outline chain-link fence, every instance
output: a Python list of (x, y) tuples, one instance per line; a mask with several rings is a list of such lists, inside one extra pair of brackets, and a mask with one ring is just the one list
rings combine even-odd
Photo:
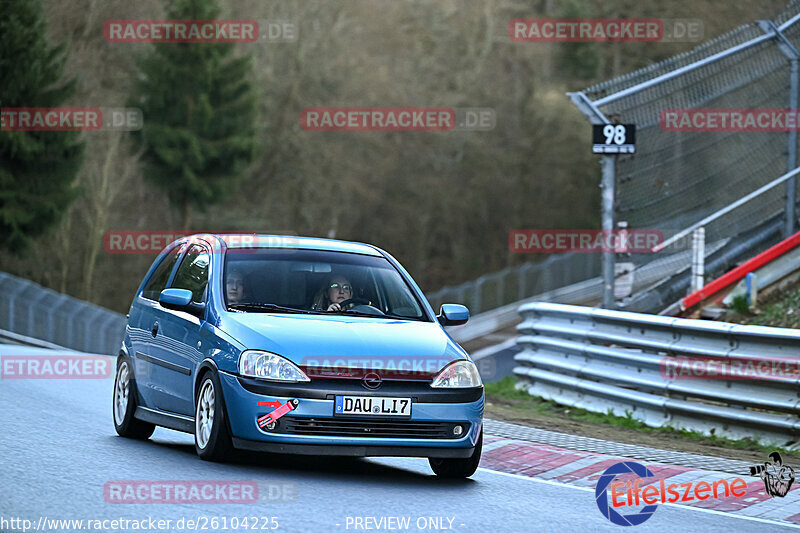
[(467, 306), (473, 315), (599, 276), (600, 270), (600, 258), (597, 254), (581, 253), (554, 255), (538, 263), (527, 263), (482, 276), (476, 280), (453, 287), (445, 287), (435, 292), (426, 295), (435, 310), (443, 303), (459, 303)]
[[(586, 89), (581, 95), (593, 112), (584, 111), (597, 124), (597, 110), (612, 123), (633, 123), (637, 126), (636, 155), (616, 155), (614, 220), (627, 222), (629, 229), (660, 229), (668, 236), (692, 225), (745, 196), (797, 166), (797, 134), (790, 131), (672, 131), (661, 122), (663, 110), (779, 109), (797, 108), (797, 49), (800, 45), (800, 1), (793, 0), (774, 22), (758, 21), (738, 28), (679, 56)], [(795, 179), (775, 187), (705, 225), (706, 252), (734, 242), (737, 238), (794, 204)], [(656, 259), (674, 256), (674, 271), (689, 266), (684, 256), (675, 254), (692, 246), (690, 235), (656, 254), (635, 254), (630, 258), (638, 267)], [(788, 224), (784, 223), (783, 235), (796, 230), (795, 215)], [(772, 243), (780, 235), (772, 232)]]
[(5, 331), (50, 342), (63, 347), (86, 352), (104, 354), (116, 355), (119, 351), (125, 328), (125, 316), (115, 312), (43, 287), (33, 282), (0, 272), (0, 332)]

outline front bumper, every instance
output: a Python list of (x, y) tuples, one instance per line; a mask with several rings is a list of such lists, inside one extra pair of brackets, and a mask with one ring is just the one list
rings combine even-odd
[[(232, 374), (220, 372), (220, 378), (235, 448), (272, 452), (314, 455), (378, 456), (470, 457), (481, 431), (484, 402), (483, 390), (458, 391), (427, 390), (428, 385), (393, 384), (375, 391), (352, 388), (353, 383), (331, 385), (325, 382), (287, 385), (258, 382), (240, 378)], [(407, 419), (363, 418), (365, 427), (375, 423), (386, 423), (403, 436), (393, 436), (384, 430), (381, 437), (354, 435), (350, 428), (348, 435), (312, 434), (295, 434), (300, 425), (313, 425), (315, 420), (323, 425), (338, 420), (348, 420), (351, 429), (356, 418), (333, 417), (335, 394), (373, 396), (406, 396), (412, 398), (412, 416)], [(257, 418), (272, 411), (273, 407), (258, 407), (258, 401), (279, 401), (283, 403), (294, 398), (300, 400), (297, 408), (284, 416), (272, 432), (258, 427)], [(442, 432), (430, 428), (452, 427), (456, 423), (469, 428), (460, 437), (446, 438)], [(404, 422), (415, 431), (403, 432)]]
[(414, 446), (363, 446), (338, 444), (334, 446), (323, 444), (290, 444), (278, 442), (270, 442), (256, 441), (238, 438), (233, 438), (234, 447), (239, 449), (263, 452), (304, 455), (329, 456), (369, 457), (374, 456), (456, 458), (469, 458), (472, 454), (475, 447), (463, 448), (426, 447)]

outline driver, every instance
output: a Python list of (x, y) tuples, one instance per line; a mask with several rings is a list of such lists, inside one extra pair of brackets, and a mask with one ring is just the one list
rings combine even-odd
[(237, 269), (231, 269), (227, 274), (225, 282), (226, 293), (228, 305), (240, 303), (244, 301), (245, 295), (245, 282), (243, 273)]
[(341, 303), (353, 297), (353, 286), (347, 279), (341, 276), (333, 276), (320, 290), (315, 297), (314, 302), (313, 309), (331, 312), (339, 312), (343, 311)]

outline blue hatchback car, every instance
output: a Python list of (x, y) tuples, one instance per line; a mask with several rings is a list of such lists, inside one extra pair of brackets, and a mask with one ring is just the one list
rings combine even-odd
[(235, 449), (311, 455), (427, 457), (435, 474), (447, 477), (469, 477), (479, 464), (482, 444), (483, 386), (478, 371), (468, 354), (449, 336), (442, 326), (464, 324), (470, 315), (462, 305), (444, 304), (437, 316), (412, 278), (393, 257), (372, 245), (332, 240), (284, 236), (203, 234), (179, 239), (168, 246), (153, 263), (133, 299), (118, 360), (113, 396), (113, 418), (118, 435), (147, 440), (157, 425), (194, 434), (196, 451), (205, 460), (224, 460)]

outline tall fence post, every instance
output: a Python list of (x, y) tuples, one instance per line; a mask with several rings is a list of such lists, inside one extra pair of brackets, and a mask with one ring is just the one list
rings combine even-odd
[[(601, 162), (602, 170), (601, 184), (602, 192), (602, 211), (601, 216), (603, 233), (608, 236), (614, 229), (615, 179), (615, 155), (604, 155)], [(613, 249), (603, 252), (602, 272), (603, 286), (602, 306), (607, 309), (615, 308), (614, 289), (614, 265), (615, 259)], [(609, 119), (600, 111), (596, 102), (592, 102), (583, 92), (572, 92), (567, 94), (572, 101), (585, 116), (589, 119), (592, 124), (610, 124)]]
[[(794, 177), (787, 182), (786, 191), (786, 215), (784, 235), (787, 238), (794, 233), (795, 215), (795, 207), (796, 181)], [(800, 72), (798, 68), (798, 57), (796, 56), (790, 60), (790, 85), (789, 106), (792, 112), (796, 113), (798, 106), (798, 91), (800, 88)], [(797, 129), (793, 128), (788, 132), (787, 172), (795, 168), (797, 160)]]
[[(602, 180), (601, 184), (602, 192), (602, 229), (605, 235), (610, 235), (614, 229), (615, 161), (615, 155), (603, 155), (602, 160)], [(615, 305), (614, 293), (615, 251), (610, 249), (603, 252), (602, 276), (603, 280), (603, 293), (602, 304), (605, 309), (613, 309)]]
[[(790, 65), (789, 88), (789, 99), (788, 106), (791, 111), (797, 113), (798, 103), (798, 91), (800, 87), (800, 73), (798, 69), (798, 61), (800, 57), (800, 52), (785, 36), (776, 24), (768, 20), (757, 21), (764, 32), (773, 36), (779, 49), (789, 60)], [(796, 179), (793, 177), (786, 182), (784, 217), (784, 239), (794, 234), (795, 218)], [(797, 159), (797, 128), (790, 128), (787, 137), (787, 172), (792, 170), (796, 167)]]

